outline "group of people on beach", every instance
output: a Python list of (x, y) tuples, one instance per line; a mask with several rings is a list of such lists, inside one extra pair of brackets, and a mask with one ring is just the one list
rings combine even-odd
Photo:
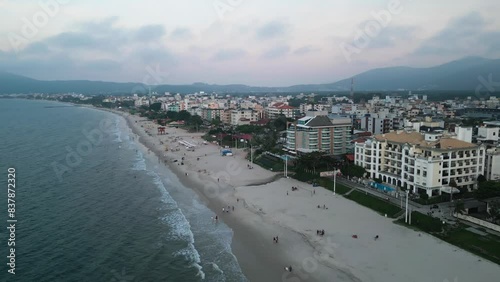
[(317, 235), (322, 236), (324, 236), (325, 232), (324, 230), (317, 230)]
[[(327, 209), (329, 208), (325, 206), (327, 205), (323, 205), (322, 209), (323, 207), (323, 209)], [(322, 207), (319, 205), (316, 207), (319, 209)]]
[(274, 237), (273, 236), (273, 241), (274, 243), (278, 243), (279, 241), (279, 240), (278, 236)]
[(230, 213), (228, 212), (232, 209), (233, 212), (234, 210), (234, 206), (230, 207), (231, 206), (227, 206), (227, 208), (223, 207), (222, 210), (223, 214), (225, 212)]

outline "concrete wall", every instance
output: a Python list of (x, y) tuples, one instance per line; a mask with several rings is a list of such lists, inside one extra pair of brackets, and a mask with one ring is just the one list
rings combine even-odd
[(454, 216), (460, 219), (462, 219), (468, 221), (486, 228), (494, 230), (498, 232), (500, 232), (500, 225), (497, 225), (490, 222), (479, 219), (474, 217), (461, 214), (457, 213), (454, 213)]

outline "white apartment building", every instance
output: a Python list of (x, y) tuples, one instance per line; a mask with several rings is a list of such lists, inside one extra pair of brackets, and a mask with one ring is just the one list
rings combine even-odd
[(149, 99), (148, 99), (141, 97), (136, 100), (135, 99), (134, 106), (137, 107), (146, 106), (150, 106), (150, 102)]
[(478, 141), (489, 142), (499, 142), (500, 138), (499, 136), (500, 130), (500, 122), (498, 121), (492, 121), (490, 122), (485, 122), (484, 121), (483, 126), (478, 128), (478, 135), (477, 139)]
[(270, 106), (265, 109), (265, 114), (266, 118), (271, 119), (277, 119), (280, 115), (284, 115), (288, 118), (294, 118), (300, 114), (300, 109), (295, 108), (288, 105), (284, 103), (275, 103), (274, 105)]
[(393, 128), (393, 119), (392, 115), (380, 114), (368, 114), (360, 118), (360, 124), (362, 129), (370, 132), (373, 134), (380, 134), (390, 132)]
[(231, 113), (231, 125), (237, 125), (235, 126), (242, 125), (246, 125), (251, 123), (249, 122), (254, 122), (258, 120), (259, 118), (259, 114), (257, 111), (250, 109), (241, 109), (237, 110), (232, 110)]
[(327, 111), (330, 109), (330, 105), (322, 104), (301, 104), (299, 107), (300, 114), (301, 113), (305, 113), (309, 111)]
[(485, 172), (485, 176), (487, 180), (500, 180), (500, 147), (496, 147), (498, 148), (492, 148), (487, 150), (486, 153)]
[(484, 145), (478, 145), (446, 136), (440, 133), (422, 133), (401, 130), (374, 136), (364, 143), (355, 143), (355, 163), (365, 168), (371, 178), (380, 178), (384, 182), (394, 186), (409, 189), (414, 193), (425, 192), (430, 196), (439, 195), (443, 192), (450, 193), (451, 189), (449, 185), (453, 180), (459, 187), (471, 190), (476, 188), (477, 177), (484, 173), (485, 151)]
[(351, 135), (351, 119), (348, 117), (331, 117), (325, 116), (326, 112), (318, 112), (316, 116), (312, 116), (310, 111), (307, 116), (300, 119), (295, 123), (290, 125), (287, 131), (287, 142), (284, 150), (294, 155), (302, 153), (309, 153), (319, 151), (332, 155), (339, 155), (346, 154), (349, 150)]
[(465, 127), (457, 126), (455, 129), (456, 138), (460, 140), (472, 143), (473, 130), (472, 127)]

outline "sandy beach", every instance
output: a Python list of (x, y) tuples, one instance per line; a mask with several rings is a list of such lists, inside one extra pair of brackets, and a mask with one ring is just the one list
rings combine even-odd
[[(124, 117), (139, 141), (158, 157), (160, 161), (173, 170), (185, 186), (193, 189), (213, 212), (234, 231), (232, 247), (244, 273), (250, 281), (442, 281), (496, 281), (500, 275), (500, 266), (425, 234), (394, 224), (391, 219), (385, 218), (370, 210), (320, 187), (316, 187), (291, 179), (286, 179), (249, 162), (245, 157), (247, 153), (243, 150), (233, 150), (234, 156), (220, 156), (220, 146), (204, 143), (200, 133), (189, 133), (183, 129), (167, 128), (165, 135), (157, 135), (157, 125), (140, 117), (114, 111)], [(188, 150), (180, 141), (195, 145), (194, 150)], [(285, 271), (284, 267), (290, 265), (294, 268), (292, 273)], [(324, 230), (325, 235), (319, 236), (316, 230)], [(272, 241), (277, 235), (279, 239), (278, 244)], [(222, 212), (229, 207), (230, 213)], [(295, 192), (290, 187), (299, 187)], [(357, 235), (357, 239), (352, 238), (353, 233)], [(380, 239), (373, 239), (377, 234)]]

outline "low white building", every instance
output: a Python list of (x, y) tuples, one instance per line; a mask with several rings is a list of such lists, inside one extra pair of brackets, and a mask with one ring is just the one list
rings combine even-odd
[(238, 110), (232, 110), (231, 113), (231, 125), (236, 125), (234, 126), (243, 125), (247, 125), (258, 120), (259, 118), (259, 112), (256, 111), (252, 109), (240, 109)]
[(283, 103), (274, 103), (274, 104), (270, 106), (265, 109), (265, 114), (266, 118), (271, 119), (276, 119), (281, 115), (287, 116), (285, 117), (287, 118), (293, 118), (297, 117), (300, 113), (300, 109), (293, 107), (292, 107), (287, 104)]
[(451, 189), (449, 185), (453, 180), (459, 188), (466, 188), (470, 190), (477, 188), (477, 177), (484, 173), (485, 153), (485, 145), (478, 145), (460, 140), (438, 133), (422, 133), (401, 130), (375, 136), (363, 143), (355, 143), (355, 163), (365, 168), (371, 178), (380, 178), (384, 182), (394, 186), (409, 189), (415, 193), (425, 192), (430, 196), (439, 195), (443, 192), (450, 193)]
[(499, 142), (500, 138), (499, 139), (500, 127), (500, 122), (498, 121), (493, 121), (489, 122), (484, 122), (483, 126), (478, 128), (478, 136), (477, 140), (479, 141), (488, 142)]
[(487, 150), (486, 153), (485, 172), (485, 176), (487, 180), (500, 180), (500, 147), (496, 147), (498, 148), (492, 148)]

